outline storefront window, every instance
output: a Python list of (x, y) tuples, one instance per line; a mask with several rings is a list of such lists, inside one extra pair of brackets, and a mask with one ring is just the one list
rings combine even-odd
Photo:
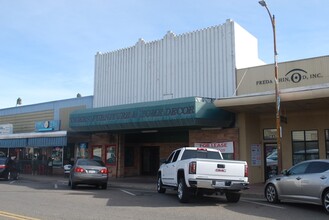
[(116, 146), (108, 146), (106, 149), (106, 163), (110, 165), (115, 165), (116, 163)]
[(1, 149), (0, 147), (0, 157), (5, 157), (7, 153), (8, 150), (5, 148)]
[(309, 131), (293, 131), (292, 134), (292, 138), (293, 144), (292, 142), (293, 150), (293, 164), (296, 164), (305, 160), (315, 159), (319, 159), (319, 150), (318, 135), (316, 130), (311, 130)]
[(63, 164), (63, 147), (54, 147), (52, 150), (52, 157), (51, 157), (53, 161), (52, 160), (52, 165), (55, 167), (61, 167)]
[(77, 152), (77, 157), (80, 158), (88, 158), (88, 144), (86, 143), (81, 143), (78, 145)]
[(93, 158), (94, 160), (98, 160), (102, 161), (102, 147), (100, 146), (97, 146), (93, 147)]

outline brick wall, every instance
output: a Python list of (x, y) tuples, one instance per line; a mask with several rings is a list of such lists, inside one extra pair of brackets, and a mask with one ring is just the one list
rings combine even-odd
[(239, 151), (239, 132), (238, 128), (231, 128), (227, 129), (209, 130), (190, 130), (189, 135), (189, 146), (194, 146), (194, 143), (198, 143), (202, 142), (206, 143), (213, 142), (224, 142), (233, 141), (234, 145), (234, 158), (236, 159), (240, 159)]

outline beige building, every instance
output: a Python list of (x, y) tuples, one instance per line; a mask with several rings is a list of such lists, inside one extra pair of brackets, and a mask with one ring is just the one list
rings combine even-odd
[[(313, 58), (281, 63), (278, 65), (279, 75), (280, 110), (281, 114), (281, 130), (282, 168), (286, 169), (295, 164), (304, 160), (320, 158), (329, 158), (329, 56)], [(221, 109), (227, 110), (236, 113), (236, 127), (239, 131), (239, 148), (240, 159), (247, 160), (249, 167), (249, 174), (250, 182), (254, 183), (259, 182), (264, 182), (267, 178), (276, 173), (277, 165), (276, 145), (277, 141), (275, 117), (276, 107), (274, 72), (274, 64), (241, 69), (237, 70), (236, 97), (219, 99), (215, 101), (215, 105)]]

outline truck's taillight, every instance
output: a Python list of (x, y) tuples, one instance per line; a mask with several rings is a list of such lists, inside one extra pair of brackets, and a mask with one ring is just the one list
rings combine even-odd
[(191, 162), (189, 164), (189, 174), (196, 174), (196, 168), (197, 166), (195, 161)]
[(245, 168), (244, 177), (248, 177), (248, 165), (246, 163)]

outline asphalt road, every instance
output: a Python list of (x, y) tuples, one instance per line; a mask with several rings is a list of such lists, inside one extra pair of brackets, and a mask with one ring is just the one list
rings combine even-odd
[(84, 186), (72, 191), (67, 185), (67, 180), (51, 180), (37, 181), (21, 179), (17, 181), (0, 181), (0, 219), (41, 219), (45, 220), (60, 219), (80, 220), (87, 219), (101, 219), (122, 220), (137, 219), (150, 220), (157, 219), (161, 220), (176, 219), (184, 219), (188, 220), (197, 219), (218, 220), (223, 219), (227, 220), (234, 219), (297, 219), (301, 220), (306, 219), (328, 219), (329, 215), (325, 213), (322, 207), (318, 206), (287, 203), (272, 205), (260, 198), (248, 198), (244, 197), (237, 203), (228, 203), (224, 197), (218, 196), (195, 198), (188, 204), (183, 204), (179, 203), (176, 197), (176, 192), (170, 190), (165, 194), (158, 194), (155, 189), (135, 188), (134, 189), (117, 186), (113, 187), (109, 186), (108, 190), (97, 189), (93, 187)]

